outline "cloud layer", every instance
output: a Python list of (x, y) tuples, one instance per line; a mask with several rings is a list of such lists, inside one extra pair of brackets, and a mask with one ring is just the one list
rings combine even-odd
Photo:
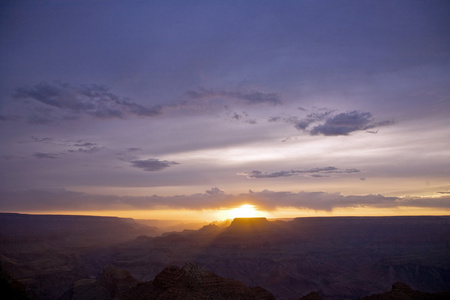
[(338, 174), (345, 174), (358, 173), (361, 171), (357, 169), (339, 169), (335, 167), (329, 166), (330, 167), (316, 168), (300, 170), (285, 170), (274, 172), (263, 172), (258, 170), (254, 170), (250, 172), (237, 173), (239, 175), (243, 175), (250, 179), (268, 178), (287, 177), (299, 175), (314, 177), (329, 177)]
[(436, 198), (388, 197), (378, 194), (372, 194), (359, 196), (353, 195), (345, 196), (339, 193), (313, 192), (278, 192), (266, 190), (258, 192), (249, 191), (248, 193), (236, 195), (227, 194), (216, 187), (198, 194), (161, 197), (156, 195), (144, 197), (96, 195), (70, 191), (62, 189), (58, 190), (44, 190), (10, 191), (0, 190), (0, 207), (5, 211), (58, 211), (71, 210), (75, 211), (100, 210), (140, 210), (160, 208), (197, 210), (210, 209), (234, 208), (243, 204), (242, 199), (257, 206), (261, 210), (273, 211), (279, 208), (288, 208), (307, 209), (325, 211), (331, 211), (336, 208), (351, 208), (360, 207), (383, 208), (409, 207), (436, 208), (450, 209), (450, 196), (446, 195)]

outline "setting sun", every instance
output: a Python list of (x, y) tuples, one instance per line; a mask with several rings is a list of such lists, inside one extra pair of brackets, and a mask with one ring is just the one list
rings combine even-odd
[(237, 208), (231, 210), (232, 215), (233, 213), (234, 218), (252, 217), (256, 217), (258, 213), (258, 211), (256, 210), (254, 205), (246, 204), (243, 205)]
[(220, 219), (225, 219), (244, 218), (265, 217), (266, 217), (268, 213), (258, 210), (256, 206), (251, 204), (244, 204), (240, 206), (235, 208), (220, 211), (219, 216)]

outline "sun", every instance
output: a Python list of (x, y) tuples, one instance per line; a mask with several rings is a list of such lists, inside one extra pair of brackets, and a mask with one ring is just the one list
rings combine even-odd
[(251, 204), (244, 204), (240, 206), (235, 208), (221, 210), (217, 216), (221, 219), (225, 219), (244, 218), (248, 218), (263, 217), (267, 214), (265, 212), (258, 210), (256, 206)]
[(246, 204), (244, 204), (239, 207), (232, 209), (230, 213), (235, 217), (233, 218), (247, 218), (256, 217), (258, 213), (254, 205)]

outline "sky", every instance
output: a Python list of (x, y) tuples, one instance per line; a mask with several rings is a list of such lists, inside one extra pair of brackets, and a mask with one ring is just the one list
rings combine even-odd
[(88, 214), (160, 219), (218, 219), (232, 216), (232, 210), (245, 204), (259, 215), (273, 217), (367, 215), (450, 215), (450, 2), (437, 0), (385, 1), (98, 1), (7, 1), (0, 2), (0, 212)]

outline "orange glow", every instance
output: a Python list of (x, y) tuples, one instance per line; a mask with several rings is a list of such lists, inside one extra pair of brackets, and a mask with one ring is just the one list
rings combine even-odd
[(242, 218), (264, 217), (268, 217), (269, 213), (267, 212), (258, 210), (256, 206), (251, 204), (244, 204), (239, 207), (228, 209), (219, 210), (217, 213), (217, 218), (223, 220), (227, 219)]
[(192, 210), (182, 209), (136, 210), (116, 210), (94, 211), (14, 211), (15, 213), (34, 214), (71, 215), (111, 216), (126, 218), (143, 219), (171, 220), (190, 221), (203, 221), (210, 222), (236, 218), (251, 217), (283, 218), (337, 216), (396, 216), (429, 215), (450, 215), (450, 209), (423, 208), (413, 207), (379, 208), (364, 207), (342, 208), (337, 208), (330, 211), (323, 211), (307, 209), (298, 209), (287, 207), (277, 209), (273, 211), (265, 211), (259, 210), (257, 206), (250, 204), (244, 204), (236, 208), (226, 209)]

